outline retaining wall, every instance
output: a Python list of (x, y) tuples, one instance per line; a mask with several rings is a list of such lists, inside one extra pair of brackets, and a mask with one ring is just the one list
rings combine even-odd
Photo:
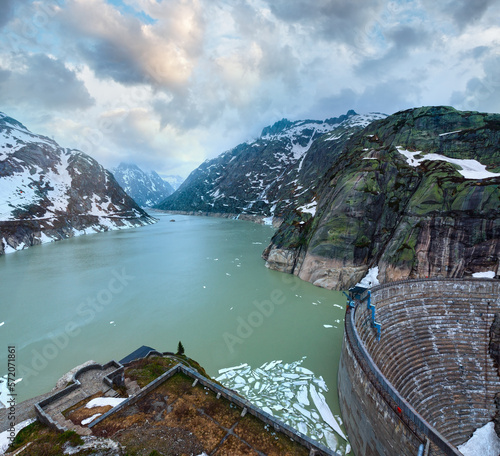
[(44, 408), (81, 387), (81, 383), (78, 379), (79, 376), (88, 371), (93, 370), (105, 370), (111, 367), (117, 368), (102, 379), (108, 386), (112, 387), (114, 382), (118, 385), (123, 384), (123, 380), (124, 366), (113, 360), (103, 365), (96, 363), (85, 366), (75, 372), (72, 378), (73, 383), (61, 390), (56, 392), (52, 395), (34, 405), (35, 413), (38, 420), (52, 428), (62, 432), (68, 430), (51, 417), (48, 413), (45, 412)]
[[(254, 405), (235, 393), (217, 384), (200, 374), (195, 370), (182, 364), (178, 364), (150, 383), (143, 388), (138, 393), (122, 402), (117, 406), (107, 412), (88, 425), (89, 429), (93, 427), (110, 416), (118, 412), (124, 408), (132, 405), (162, 384), (175, 374), (182, 373), (190, 377), (197, 382), (244, 410), (246, 409), (246, 413), (253, 415), (265, 423), (271, 425), (276, 431), (284, 434), (309, 449), (312, 456), (342, 456), (337, 452), (332, 450), (323, 445), (282, 422)], [(148, 356), (155, 353), (150, 352)]]

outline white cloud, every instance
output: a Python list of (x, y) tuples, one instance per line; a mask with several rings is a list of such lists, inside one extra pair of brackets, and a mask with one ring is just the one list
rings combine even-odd
[(360, 0), (281, 1), (261, 0), (124, 0), (119, 8), (106, 0), (49, 0), (45, 2), (20, 0), (14, 9), (11, 0), (0, 16), (0, 90), (2, 110), (17, 117), (34, 131), (52, 135), (66, 147), (78, 147), (81, 142), (97, 158), (110, 167), (125, 159), (168, 173), (174, 168), (184, 176), (202, 161), (258, 134), (263, 127), (281, 118), (325, 118), (342, 114), (348, 110), (392, 112), (422, 104), (456, 104), (457, 108), (500, 111), (497, 81), (500, 48), (499, 1), (485, 0), (453, 3), (422, 0), (364, 2)]

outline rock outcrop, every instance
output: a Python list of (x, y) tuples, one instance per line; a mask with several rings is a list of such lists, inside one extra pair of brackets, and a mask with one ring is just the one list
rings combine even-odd
[(379, 281), (426, 277), (460, 277), (491, 270), (498, 274), (500, 247), (500, 115), (458, 111), (450, 107), (425, 107), (401, 112), (372, 123), (347, 141), (328, 172), (324, 174), (317, 192), (317, 208), (311, 213), (298, 209), (289, 212), (263, 255), (269, 267), (294, 274), (317, 285), (328, 288), (345, 289), (359, 281), (369, 269), (379, 266)]
[(111, 174), (94, 159), (80, 151), (61, 148), (57, 143), (49, 138), (31, 133), (24, 125), (0, 112), (0, 255), (5, 253), (35, 245), (87, 233), (139, 226), (154, 223), (155, 219), (142, 210), (122, 189)]

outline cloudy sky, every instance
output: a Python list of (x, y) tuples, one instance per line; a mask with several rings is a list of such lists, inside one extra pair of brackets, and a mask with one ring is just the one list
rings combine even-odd
[(413, 106), (447, 104), (459, 109), (500, 112), (500, 0), (141, 0), (0, 0), (0, 110), (24, 123), (32, 131), (54, 137), (62, 146), (82, 149), (110, 167), (126, 160), (165, 174), (179, 174), (184, 177), (201, 162), (258, 135), (262, 128), (284, 117), (294, 120), (306, 118), (322, 119), (342, 114), (351, 108), (361, 113), (375, 111), (390, 114)]

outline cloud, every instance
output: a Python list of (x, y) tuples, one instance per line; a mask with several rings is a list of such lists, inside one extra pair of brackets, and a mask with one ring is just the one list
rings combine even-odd
[(4, 103), (11, 103), (15, 105), (22, 104), (45, 109), (86, 109), (95, 103), (82, 82), (77, 77), (74, 71), (70, 70), (59, 60), (54, 59), (42, 54), (29, 55), (17, 54), (7, 67), (0, 67), (0, 97)]
[(385, 53), (379, 57), (362, 60), (357, 66), (357, 72), (372, 74), (374, 73), (387, 72), (391, 66), (395, 65), (402, 61), (410, 55), (414, 51), (427, 46), (431, 43), (431, 34), (421, 27), (419, 29), (409, 25), (400, 25), (387, 29), (384, 34), (389, 45)]
[(288, 0), (266, 0), (273, 14), (279, 19), (291, 24), (308, 28), (309, 32), (326, 40), (354, 42), (357, 34), (362, 33), (365, 27), (373, 21), (380, 11), (383, 2), (379, 0), (368, 2), (361, 0), (319, 0), (312, 2), (305, 0), (299, 0), (292, 2)]
[(2, 0), (2, 2), (0, 10), (0, 28), (1, 28), (9, 22), (12, 18), (14, 14), (14, 10), (16, 3), (20, 0)]
[(157, 3), (151, 2), (151, 13), (157, 21), (152, 24), (145, 24), (136, 15), (125, 15), (103, 0), (69, 0), (65, 8), (60, 9), (57, 19), (63, 33), (71, 46), (95, 72), (98, 77), (109, 78), (124, 84), (134, 84), (147, 83), (159, 88), (177, 91), (187, 84), (191, 75), (202, 45), (203, 22), (197, 0), (192, 0)]
[(484, 77), (474, 77), (468, 80), (466, 84), (465, 90), (457, 91), (453, 92), (450, 99), (450, 103), (460, 109), (471, 110), (480, 110), (490, 112), (500, 112), (500, 83), (498, 76), (500, 73), (500, 55), (495, 55), (484, 60), (483, 67)]
[(430, 12), (436, 12), (441, 16), (440, 19), (448, 21), (450, 18), (459, 31), (463, 31), (466, 27), (474, 24), (480, 21), (485, 15), (485, 14), (489, 8), (500, 5), (498, 0), (450, 0), (446, 2), (437, 2), (434, 0), (423, 0), (423, 3), (426, 9)]
[(465, 28), (466, 26), (476, 22), (481, 19), (487, 10), (491, 5), (498, 4), (498, 0), (476, 0), (472, 1), (468, 0), (453, 0), (444, 11), (448, 13), (451, 12), (455, 24), (461, 29)]
[(349, 109), (354, 109), (357, 113), (378, 112), (392, 114), (397, 111), (410, 108), (418, 105), (420, 89), (418, 85), (414, 80), (404, 79), (394, 79), (387, 81), (367, 86), (362, 91), (357, 91), (347, 88), (342, 89), (339, 93), (321, 99), (306, 112), (302, 113), (302, 117), (310, 117), (315, 116), (321, 118), (331, 117), (333, 112), (336, 115), (344, 114)]

